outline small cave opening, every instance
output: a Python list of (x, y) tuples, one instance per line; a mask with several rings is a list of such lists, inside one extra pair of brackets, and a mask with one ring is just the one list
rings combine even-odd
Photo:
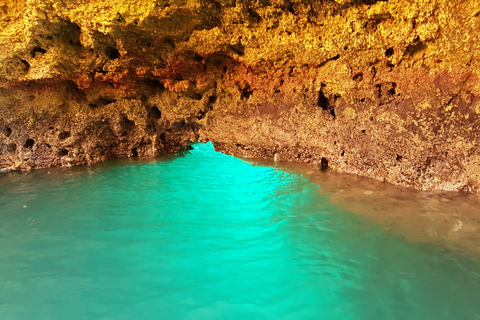
[(157, 90), (161, 92), (165, 91), (165, 87), (162, 82), (161, 83), (158, 79), (154, 79), (148, 78), (143, 80), (144, 82), (149, 88)]
[(385, 56), (388, 57), (392, 56), (394, 53), (394, 48), (392, 47), (390, 48), (388, 48), (385, 52)]
[(4, 129), (4, 134), (7, 138), (8, 137), (10, 136), (12, 132), (11, 128), (7, 127)]
[(107, 47), (106, 50), (106, 54), (108, 57), (108, 58), (112, 60), (120, 58), (120, 51), (119, 53), (118, 49), (111, 47)]
[(359, 82), (363, 80), (363, 74), (364, 73), (360, 72), (356, 74), (355, 74), (352, 79), (353, 80)]
[(162, 114), (158, 107), (155, 106), (151, 108), (149, 114), (151, 118), (156, 119), (161, 119), (162, 115)]
[(325, 172), (328, 168), (328, 164), (329, 166), (328, 160), (324, 157), (321, 158), (320, 166), (320, 170), (323, 172)]
[(134, 158), (138, 157), (138, 152), (136, 148), (132, 148), (131, 151), (131, 157), (136, 157)]
[(32, 139), (27, 139), (24, 145), (24, 147), (30, 149), (32, 148), (34, 144), (34, 140)]
[(31, 51), (31, 57), (34, 58), (38, 55), (37, 54), (40, 56), (47, 52), (48, 51), (40, 47), (34, 47)]
[(61, 149), (59, 152), (59, 156), (67, 156), (69, 152), (67, 149)]
[(64, 131), (60, 133), (59, 133), (58, 137), (60, 140), (64, 140), (70, 137), (71, 135), (72, 134), (68, 131)]
[(251, 90), (251, 88), (249, 84), (245, 84), (244, 88), (240, 88), (241, 98), (242, 100), (247, 99), (249, 99), (252, 94), (253, 94), (253, 90)]

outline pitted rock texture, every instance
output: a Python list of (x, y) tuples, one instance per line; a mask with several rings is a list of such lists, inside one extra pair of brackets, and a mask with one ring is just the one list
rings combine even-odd
[(235, 0), (7, 0), (0, 7), (0, 167), (4, 170), (25, 170), (62, 165), (90, 164), (110, 158), (131, 156), (148, 157), (175, 152), (191, 142), (211, 140), (219, 150), (239, 156), (273, 158), (317, 164), (319, 168), (354, 173), (417, 189), (463, 190), (477, 192), (480, 187), (479, 117), (480, 113), (480, 1), (425, 0), (421, 1), (391, 0)]

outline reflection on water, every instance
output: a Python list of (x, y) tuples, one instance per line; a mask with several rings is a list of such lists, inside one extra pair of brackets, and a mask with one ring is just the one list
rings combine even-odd
[[(309, 175), (310, 180), (301, 175), (262, 166), (253, 166), (243, 161), (213, 151), (211, 144), (197, 144), (188, 155), (155, 162), (116, 161), (92, 167), (24, 174), (12, 173), (1, 175), (0, 189), (0, 319), (341, 319), (479, 319), (478, 294), (480, 287), (479, 261), (475, 257), (462, 255), (433, 244), (407, 242), (374, 223), (375, 219), (351, 213), (350, 206), (368, 209), (377, 192), (388, 192), (358, 185), (350, 189), (335, 175)], [(404, 194), (393, 193), (384, 206), (395, 214), (395, 201), (414, 201)]]
[(480, 256), (480, 196), (464, 193), (432, 191), (420, 191), (398, 187), (385, 183), (352, 175), (331, 172), (323, 173), (314, 166), (306, 164), (290, 163), (281, 163), (269, 161), (254, 161), (255, 164), (268, 165), (284, 170), (303, 175), (313, 182), (323, 187), (319, 189), (319, 194), (328, 196), (331, 202), (341, 209), (372, 218), (371, 222), (382, 225), (384, 230), (403, 236), (406, 241), (436, 243), (441, 248), (462, 252), (469, 255)]

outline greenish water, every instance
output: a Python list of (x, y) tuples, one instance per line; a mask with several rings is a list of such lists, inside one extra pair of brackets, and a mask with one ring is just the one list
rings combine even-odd
[(211, 144), (197, 144), (187, 155), (156, 162), (119, 162), (115, 164), (73, 169), (63, 172), (11, 173), (0, 175), (0, 319), (249, 319), (409, 319), (480, 319), (480, 262), (474, 258), (443, 250), (437, 246), (404, 242), (400, 236), (388, 234), (365, 218), (339, 209), (317, 191), (319, 187), (302, 176), (266, 167), (254, 166), (244, 161), (214, 151)]

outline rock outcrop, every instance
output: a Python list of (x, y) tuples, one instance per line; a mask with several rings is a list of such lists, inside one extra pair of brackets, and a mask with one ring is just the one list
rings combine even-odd
[(0, 166), (5, 170), (27, 170), (52, 166), (90, 164), (110, 158), (132, 156), (147, 157), (174, 152), (191, 142), (211, 140), (219, 150), (239, 156), (274, 158), (318, 164), (320, 168), (354, 173), (400, 185), (423, 189), (479, 191), (480, 185), (479, 117), (480, 113), (480, 1), (423, 0), (419, 1), (393, 0), (60, 0), (8, 0), (0, 8)]

